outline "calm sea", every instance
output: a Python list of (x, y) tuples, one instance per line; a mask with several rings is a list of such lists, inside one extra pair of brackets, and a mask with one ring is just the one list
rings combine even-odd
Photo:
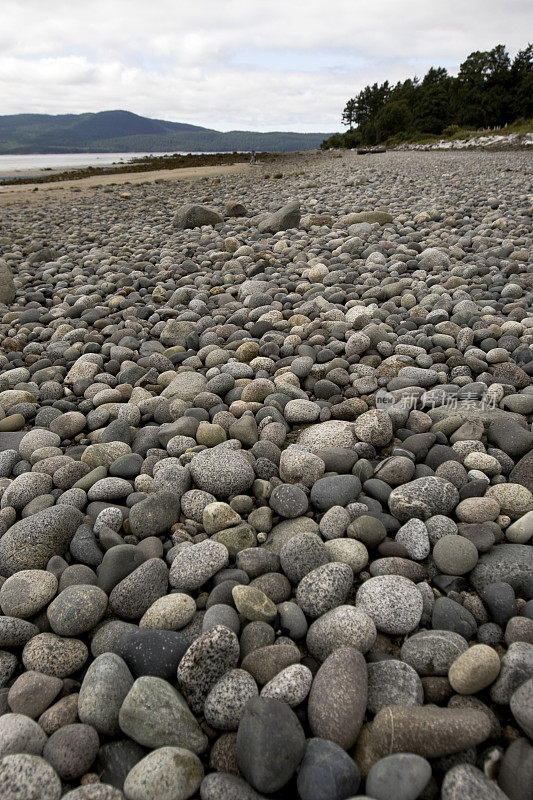
[(175, 153), (159, 153), (140, 152), (136, 153), (113, 153), (49, 154), (0, 155), (0, 175), (5, 176), (9, 174), (15, 177), (21, 177), (27, 172), (33, 174), (35, 170), (44, 172), (51, 169), (71, 169), (79, 167), (98, 166), (106, 166), (116, 163), (127, 163), (133, 159), (154, 155), (158, 156), (167, 155)]

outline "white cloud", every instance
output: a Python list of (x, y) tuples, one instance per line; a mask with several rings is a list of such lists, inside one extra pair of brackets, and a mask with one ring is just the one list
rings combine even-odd
[(444, 65), (454, 72), (470, 51), (505, 43), (513, 54), (526, 45), (526, 32), (533, 29), (533, 13), (530, 2), (511, 0), (504, 4), (495, 0), (449, 0), (439, 5), (422, 0), (213, 0), (151, 0), (5, 0), (0, 33), (0, 90), (3, 113), (59, 113), (124, 108), (144, 115), (195, 123), (220, 129), (336, 130), (345, 101), (368, 83), (388, 79), (394, 81), (425, 72), (430, 65)]

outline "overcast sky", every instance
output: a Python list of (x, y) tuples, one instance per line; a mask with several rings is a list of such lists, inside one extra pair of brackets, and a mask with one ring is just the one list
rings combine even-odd
[(506, 43), (512, 57), (525, 46), (533, 28), (533, 3), (529, 0), (305, 0), (75, 0), (2, 0), (0, 27), (0, 114), (31, 113), (60, 113), (123, 109), (147, 116), (202, 125), (218, 129), (325, 131), (341, 130), (340, 118), (345, 102), (367, 84), (423, 75), (430, 66), (445, 66), (453, 75), (468, 53)]

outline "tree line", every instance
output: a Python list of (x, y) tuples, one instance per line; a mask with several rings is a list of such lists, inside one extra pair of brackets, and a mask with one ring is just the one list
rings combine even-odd
[(498, 45), (489, 51), (471, 53), (461, 65), (457, 77), (451, 76), (443, 67), (431, 67), (422, 79), (415, 77), (392, 85), (388, 82), (367, 86), (347, 102), (342, 115), (342, 123), (348, 127), (346, 134), (336, 134), (323, 142), (323, 147), (349, 147), (378, 144), (395, 138), (399, 141), (421, 134), (452, 134), (454, 129), (467, 128), (476, 130), (502, 127), (521, 118), (526, 119), (533, 116), (533, 44), (528, 44), (512, 61), (505, 46)]

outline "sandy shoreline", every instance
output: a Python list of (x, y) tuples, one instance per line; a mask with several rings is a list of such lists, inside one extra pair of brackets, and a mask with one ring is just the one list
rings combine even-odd
[(260, 165), (252, 166), (246, 163), (239, 163), (230, 165), (206, 166), (168, 170), (157, 170), (146, 172), (127, 172), (115, 174), (90, 176), (90, 177), (47, 183), (0, 186), (0, 206), (20, 202), (41, 202), (43, 194), (53, 193), (54, 198), (59, 198), (68, 194), (74, 189), (82, 191), (100, 186), (152, 183), (156, 181), (192, 181), (204, 178), (212, 178), (227, 175), (243, 174), (252, 170), (260, 169)]

